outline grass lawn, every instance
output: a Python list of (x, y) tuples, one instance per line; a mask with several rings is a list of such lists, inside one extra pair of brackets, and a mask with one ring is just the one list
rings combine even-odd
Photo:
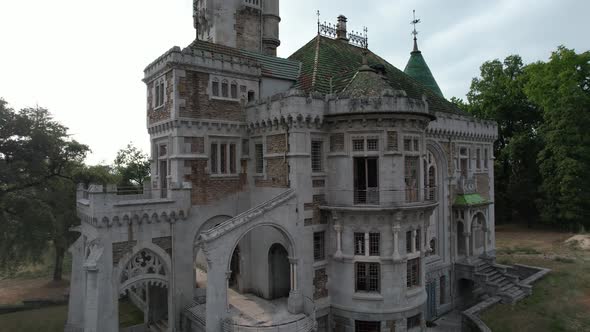
[(574, 245), (568, 245), (563, 242), (572, 235), (568, 234), (546, 231), (535, 231), (510, 227), (497, 227), (497, 259), (499, 263), (508, 264), (516, 263), (544, 267), (552, 269), (551, 273), (533, 285), (533, 295), (514, 305), (498, 305), (483, 313), (482, 318), (494, 332), (515, 331), (521, 332), (558, 331), (590, 331), (590, 252), (582, 250)]
[(41, 332), (63, 332), (67, 315), (67, 306), (57, 306), (35, 310), (18, 312), (4, 315), (0, 315), (0, 332)]

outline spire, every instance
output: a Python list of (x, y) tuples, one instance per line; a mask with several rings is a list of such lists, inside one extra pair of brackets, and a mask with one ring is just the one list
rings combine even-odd
[(421, 23), (420, 19), (416, 18), (414, 9), (413, 14), (414, 19), (410, 22), (414, 27), (412, 34), (414, 37), (414, 47), (409, 60), (404, 70), (404, 73), (413, 78), (424, 86), (440, 96), (444, 97), (422, 54), (420, 50), (418, 49), (417, 40), (418, 31), (416, 29), (417, 24)]
[(413, 52), (420, 52), (418, 48), (417, 42), (417, 38), (418, 32), (416, 29), (416, 25), (420, 23), (421, 23), (420, 19), (416, 19), (415, 10), (413, 10), (413, 19), (410, 24), (412, 24), (414, 27), (412, 34), (414, 36), (413, 41), (414, 39), (414, 45)]

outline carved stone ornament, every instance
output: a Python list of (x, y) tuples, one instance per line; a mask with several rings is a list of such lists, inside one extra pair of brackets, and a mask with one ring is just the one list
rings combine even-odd
[(157, 275), (166, 276), (164, 265), (159, 257), (150, 251), (144, 249), (137, 253), (127, 264), (121, 276), (121, 283), (123, 283), (130, 279), (134, 278), (141, 275)]

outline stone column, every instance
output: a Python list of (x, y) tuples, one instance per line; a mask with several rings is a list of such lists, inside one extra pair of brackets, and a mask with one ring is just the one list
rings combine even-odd
[(222, 330), (222, 321), (227, 315), (228, 302), (227, 293), (228, 280), (227, 279), (227, 270), (224, 269), (225, 263), (223, 260), (210, 257), (212, 260), (207, 272), (208, 276), (206, 292), (206, 332), (217, 332)]
[(335, 232), (336, 230), (337, 249), (335, 255), (336, 259), (337, 258), (342, 256), (342, 226), (339, 224), (335, 224), (334, 227)]
[(86, 299), (84, 317), (84, 332), (97, 332), (98, 322), (98, 269), (95, 267), (85, 267), (86, 272), (87, 276), (86, 287)]
[(465, 256), (468, 257), (470, 256), (471, 249), (470, 246), (470, 239), (471, 233), (469, 232), (464, 232), (465, 248)]
[(393, 257), (394, 261), (399, 261), (401, 258), (399, 252), (399, 233), (401, 229), (400, 225), (396, 223), (392, 228), (393, 236)]
[(303, 297), (301, 293), (298, 289), (298, 271), (297, 267), (298, 261), (296, 258), (291, 258), (290, 256), (289, 261), (290, 263), (291, 289), (288, 300), (288, 311), (293, 314), (298, 314), (303, 312)]

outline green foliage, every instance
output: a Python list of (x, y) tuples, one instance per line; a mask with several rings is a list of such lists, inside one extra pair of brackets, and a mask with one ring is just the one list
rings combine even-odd
[(150, 162), (147, 155), (130, 143), (126, 148), (119, 150), (114, 161), (113, 169), (115, 174), (118, 178), (118, 185), (125, 187), (142, 187), (145, 180), (149, 178), (150, 174)]
[(465, 104), (461, 99), (452, 100), (455, 104), (479, 118), (493, 120), (498, 124), (499, 137), (494, 147), (495, 165), (496, 215), (499, 220), (509, 222), (514, 218), (531, 220), (537, 216), (535, 200), (538, 195), (537, 188), (540, 182), (538, 168), (536, 162), (537, 155), (541, 148), (541, 142), (538, 131), (542, 118), (541, 110), (537, 107), (527, 98), (524, 89), (528, 79), (522, 59), (517, 55), (510, 55), (502, 62), (496, 60), (485, 62), (481, 67), (481, 77), (473, 79), (470, 90), (467, 96), (469, 104)]
[(29, 108), (16, 112), (7, 106), (6, 102), (0, 99), (0, 269), (14, 269), (27, 262), (39, 261), (50, 243), (56, 251), (56, 271), (61, 279), (61, 267), (66, 248), (71, 240), (69, 228), (78, 223), (75, 208), (75, 181), (72, 176), (75, 169), (79, 168), (87, 153), (88, 147), (70, 139), (67, 133), (67, 128), (52, 119), (49, 112), (42, 108)]
[(543, 179), (541, 189), (543, 195), (539, 202), (543, 221), (577, 230), (581, 227), (590, 227), (590, 137), (588, 130), (590, 126), (590, 52), (578, 54), (573, 50), (560, 46), (547, 63), (538, 62), (530, 65), (527, 69), (530, 79), (525, 88), (529, 98), (543, 108), (544, 125), (540, 128), (544, 139), (544, 147), (538, 155), (538, 160)]

